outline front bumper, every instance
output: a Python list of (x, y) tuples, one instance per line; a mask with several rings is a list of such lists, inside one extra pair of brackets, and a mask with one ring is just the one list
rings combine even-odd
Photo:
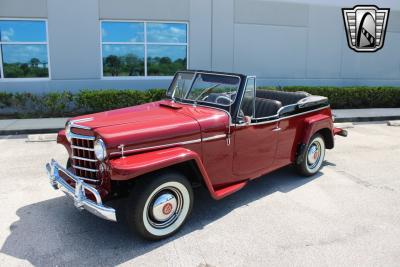
[[(117, 221), (116, 217), (116, 213), (115, 209), (103, 205), (101, 197), (98, 191), (93, 187), (77, 177), (72, 173), (61, 166), (52, 158), (51, 162), (46, 164), (46, 168), (50, 181), (50, 183), (55, 190), (60, 189), (65, 193), (70, 196), (74, 199), (74, 205), (80, 210), (84, 209), (101, 218), (112, 221)], [(70, 178), (75, 181), (75, 188), (68, 184), (59, 174), (60, 170), (62, 172)], [(95, 196), (96, 202), (95, 202), (86, 197), (85, 189), (90, 192)]]

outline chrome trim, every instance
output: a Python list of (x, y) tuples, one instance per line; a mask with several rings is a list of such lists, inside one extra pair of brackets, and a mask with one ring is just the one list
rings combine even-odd
[[(93, 146), (94, 152), (95, 150), (94, 154), (96, 158), (100, 161), (104, 161), (107, 157), (107, 149), (105, 144), (103, 140), (102, 139), (98, 139), (94, 142)], [(101, 145), (104, 155), (105, 156), (101, 159), (98, 158), (96, 154), (95, 147), (97, 143)]]
[(80, 179), (85, 180), (83, 181), (88, 181), (94, 183), (100, 183), (100, 180), (92, 179), (83, 177), (76, 175), (74, 175)]
[[(197, 76), (197, 74), (205, 74), (221, 76), (226, 76), (239, 78), (239, 84), (235, 94), (237, 94), (238, 90), (240, 89), (240, 85), (242, 81), (242, 79), (239, 75), (229, 74), (217, 73), (202, 71), (178, 71), (174, 74), (174, 78), (175, 77), (177, 73), (184, 73), (182, 72), (189, 73), (193, 73), (194, 75), (191, 81), (189, 89), (185, 96), (185, 98), (187, 97), (191, 90), (194, 83), (195, 79)], [(183, 103), (179, 101), (173, 97), (175, 90), (174, 91), (170, 97), (175, 102), (183, 104), (187, 104), (189, 103)], [(198, 105), (197, 101), (189, 99), (184, 99), (188, 101), (192, 101), (194, 102), (189, 104), (194, 106)], [(235, 100), (229, 105), (217, 104), (226, 107), (231, 107), (236, 100), (237, 96), (237, 95), (236, 95)], [(213, 102), (201, 101), (207, 103), (211, 103)], [(170, 86), (171, 86), (174, 81), (174, 79), (173, 79)], [(168, 87), (167, 94), (169, 89)], [(213, 103), (216, 104), (218, 103)]]
[(254, 86), (253, 97), (253, 119), (255, 116), (255, 102), (254, 102), (256, 95), (256, 76), (246, 76), (246, 81), (244, 87), (244, 89), (239, 102), (238, 109), (236, 116), (237, 119), (239, 116), (240, 109), (243, 99), (245, 92), (246, 94), (246, 90), (247, 84), (249, 79), (254, 79)]
[(95, 118), (90, 117), (88, 118), (84, 118), (76, 120), (74, 120), (68, 121), (71, 123), (71, 127), (79, 128), (89, 130), (91, 130), (91, 128), (86, 126), (83, 126), (75, 123), (84, 122), (92, 121)]
[[(171, 143), (162, 145), (147, 147), (140, 148), (128, 150), (124, 150), (124, 155), (127, 153), (141, 152), (149, 150), (153, 150), (155, 149), (172, 147), (180, 145), (185, 145), (190, 144), (199, 143), (203, 140), (199, 139), (194, 139), (196, 140), (182, 141), (184, 142)], [(113, 152), (109, 154), (112, 155), (119, 155), (122, 153), (120, 152)]]
[[(116, 222), (117, 221), (115, 209), (107, 206), (103, 205), (101, 197), (99, 192), (93, 187), (86, 183), (81, 179), (76, 176), (64, 168), (53, 159), (52, 158), (51, 162), (46, 164), (46, 168), (50, 182), (50, 183), (54, 189), (61, 189), (65, 193), (73, 198), (75, 206), (79, 209), (85, 209), (95, 215), (104, 219)], [(61, 171), (67, 175), (71, 179), (75, 182), (75, 189), (70, 185), (59, 175), (59, 171)], [(95, 202), (86, 196), (86, 190), (92, 193), (96, 200)]]
[(72, 156), (73, 160), (74, 159), (82, 160), (92, 162), (97, 162), (98, 160), (86, 158), (76, 156)]
[(71, 165), (72, 167), (78, 169), (91, 172), (98, 172), (98, 170), (96, 169), (92, 169), (78, 166), (74, 165)]
[(217, 135), (209, 137), (203, 138), (202, 141), (205, 142), (203, 141), (208, 141), (220, 139), (227, 138), (227, 135), (225, 134), (220, 134), (222, 135)]
[(94, 151), (94, 147), (92, 150), (92, 148), (88, 148), (74, 145), (71, 145), (71, 148), (78, 149), (80, 149), (90, 151)]
[(292, 115), (284, 117), (282, 117), (278, 118), (278, 119), (261, 122), (246, 124), (237, 124), (234, 126), (238, 127), (242, 127), (254, 125), (258, 125), (271, 123), (280, 121), (286, 119), (302, 115), (310, 113), (324, 109), (331, 107), (328, 105), (317, 109), (316, 109)]
[(95, 137), (93, 136), (87, 136), (75, 134), (71, 132), (69, 135), (71, 138), (86, 140), (93, 140), (91, 141), (95, 140)]

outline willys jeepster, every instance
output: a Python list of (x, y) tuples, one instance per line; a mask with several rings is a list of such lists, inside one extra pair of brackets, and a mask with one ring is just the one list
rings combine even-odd
[(183, 224), (190, 213), (193, 203), (193, 187), (204, 186), (213, 198), (220, 199), (241, 189), (251, 180), (290, 164), (302, 175), (310, 176), (318, 172), (322, 165), (326, 149), (334, 148), (334, 134), (346, 136), (345, 130), (334, 128), (332, 114), (327, 98), (302, 92), (288, 92), (256, 89), (256, 77), (237, 74), (193, 70), (177, 72), (174, 77), (164, 100), (131, 107), (77, 117), (69, 120), (64, 130), (58, 133), (57, 142), (65, 146), (70, 157), (65, 167), (53, 160), (46, 166), (51, 185), (56, 189), (61, 189), (72, 198), (77, 208), (86, 210), (104, 219), (125, 222), (146, 239), (162, 239), (175, 233)]

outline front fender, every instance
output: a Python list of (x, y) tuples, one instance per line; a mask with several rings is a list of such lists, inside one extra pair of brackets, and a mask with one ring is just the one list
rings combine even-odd
[(115, 180), (122, 181), (127, 180), (161, 169), (177, 164), (188, 161), (193, 160), (195, 161), (197, 166), (208, 189), (214, 198), (219, 198), (214, 190), (210, 179), (203, 165), (199, 155), (195, 152), (185, 148), (179, 147), (172, 148), (143, 153), (110, 160), (111, 176), (111, 180)]

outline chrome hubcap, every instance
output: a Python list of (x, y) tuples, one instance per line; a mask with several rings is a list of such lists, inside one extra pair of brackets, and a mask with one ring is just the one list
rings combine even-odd
[(318, 142), (314, 142), (310, 147), (308, 151), (307, 158), (307, 162), (310, 167), (310, 168), (314, 168), (318, 163), (320, 158), (321, 152), (321, 147), (319, 143)]
[(174, 223), (180, 215), (182, 210), (183, 204), (183, 197), (181, 192), (177, 188), (173, 187), (164, 188), (155, 194), (148, 207), (147, 213), (147, 217), (148, 221), (154, 228), (161, 229), (168, 227)]
[(177, 202), (176, 198), (173, 194), (169, 193), (165, 193), (161, 195), (160, 195), (154, 202), (152, 210), (152, 214), (155, 220), (162, 222), (167, 220), (173, 215), (176, 210), (177, 206)]

